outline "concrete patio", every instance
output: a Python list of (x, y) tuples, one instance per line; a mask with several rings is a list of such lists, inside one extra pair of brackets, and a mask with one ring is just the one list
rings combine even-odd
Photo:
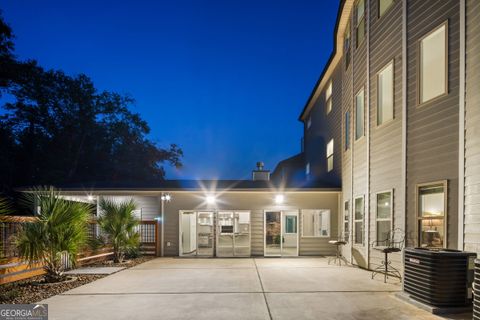
[(328, 265), (326, 258), (313, 258), (269, 259), (265, 258), (225, 259), (204, 259), (158, 258), (130, 269), (124, 270), (41, 302), (49, 304), (49, 319), (255, 319), (435, 319), (439, 318), (406, 303), (395, 297), (395, 293), (402, 289), (397, 280), (384, 285), (382, 277), (371, 281), (369, 272), (353, 267), (341, 267)]

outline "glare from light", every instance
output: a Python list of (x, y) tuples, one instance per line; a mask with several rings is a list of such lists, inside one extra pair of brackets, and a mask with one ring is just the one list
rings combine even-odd
[(88, 195), (87, 197), (88, 201), (93, 201), (95, 199), (93, 195)]
[(171, 197), (172, 198), (170, 194), (164, 194), (166, 195), (162, 195), (161, 198), (162, 201), (167, 201), (167, 202), (171, 201)]
[(209, 204), (214, 204), (216, 200), (215, 198), (216, 197), (212, 195), (208, 195), (207, 197), (206, 195), (206, 203)]
[(275, 196), (275, 203), (278, 204), (282, 204), (284, 201), (284, 196), (285, 195), (279, 194)]

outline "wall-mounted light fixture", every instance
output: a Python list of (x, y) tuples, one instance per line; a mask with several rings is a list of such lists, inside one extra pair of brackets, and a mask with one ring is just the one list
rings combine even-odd
[(206, 203), (209, 204), (214, 204), (216, 201), (216, 199), (214, 195), (207, 195), (205, 201), (206, 199)]
[(163, 201), (167, 201), (167, 202), (171, 201), (171, 195), (167, 193), (168, 194), (162, 194), (161, 199)]
[(282, 204), (284, 201), (284, 195), (282, 194), (277, 194), (275, 197), (275, 203), (278, 204)]
[(88, 201), (92, 201), (96, 198), (92, 195), (88, 195), (87, 197)]

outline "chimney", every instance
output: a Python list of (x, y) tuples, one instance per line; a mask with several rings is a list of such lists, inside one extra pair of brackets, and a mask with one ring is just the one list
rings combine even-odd
[(255, 181), (266, 181), (270, 180), (270, 171), (264, 169), (264, 163), (260, 161), (256, 163), (257, 168), (256, 169), (252, 171), (252, 180)]

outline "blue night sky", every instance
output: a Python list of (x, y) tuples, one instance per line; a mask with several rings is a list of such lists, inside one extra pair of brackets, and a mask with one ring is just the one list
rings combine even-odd
[(303, 0), (171, 1), (127, 1), (3, 0), (1, 7), (5, 19), (16, 33), (16, 52), (20, 59), (34, 58), (45, 68), (61, 69), (70, 74), (84, 73), (91, 77), (98, 88), (131, 95), (137, 100), (132, 109), (148, 121), (151, 128), (150, 137), (162, 147), (175, 142), (184, 150), (184, 169), (167, 168), (167, 178), (249, 178), (256, 161), (262, 160), (271, 171), (278, 162), (299, 152), (303, 127), (297, 119), (331, 52), (338, 1)]

